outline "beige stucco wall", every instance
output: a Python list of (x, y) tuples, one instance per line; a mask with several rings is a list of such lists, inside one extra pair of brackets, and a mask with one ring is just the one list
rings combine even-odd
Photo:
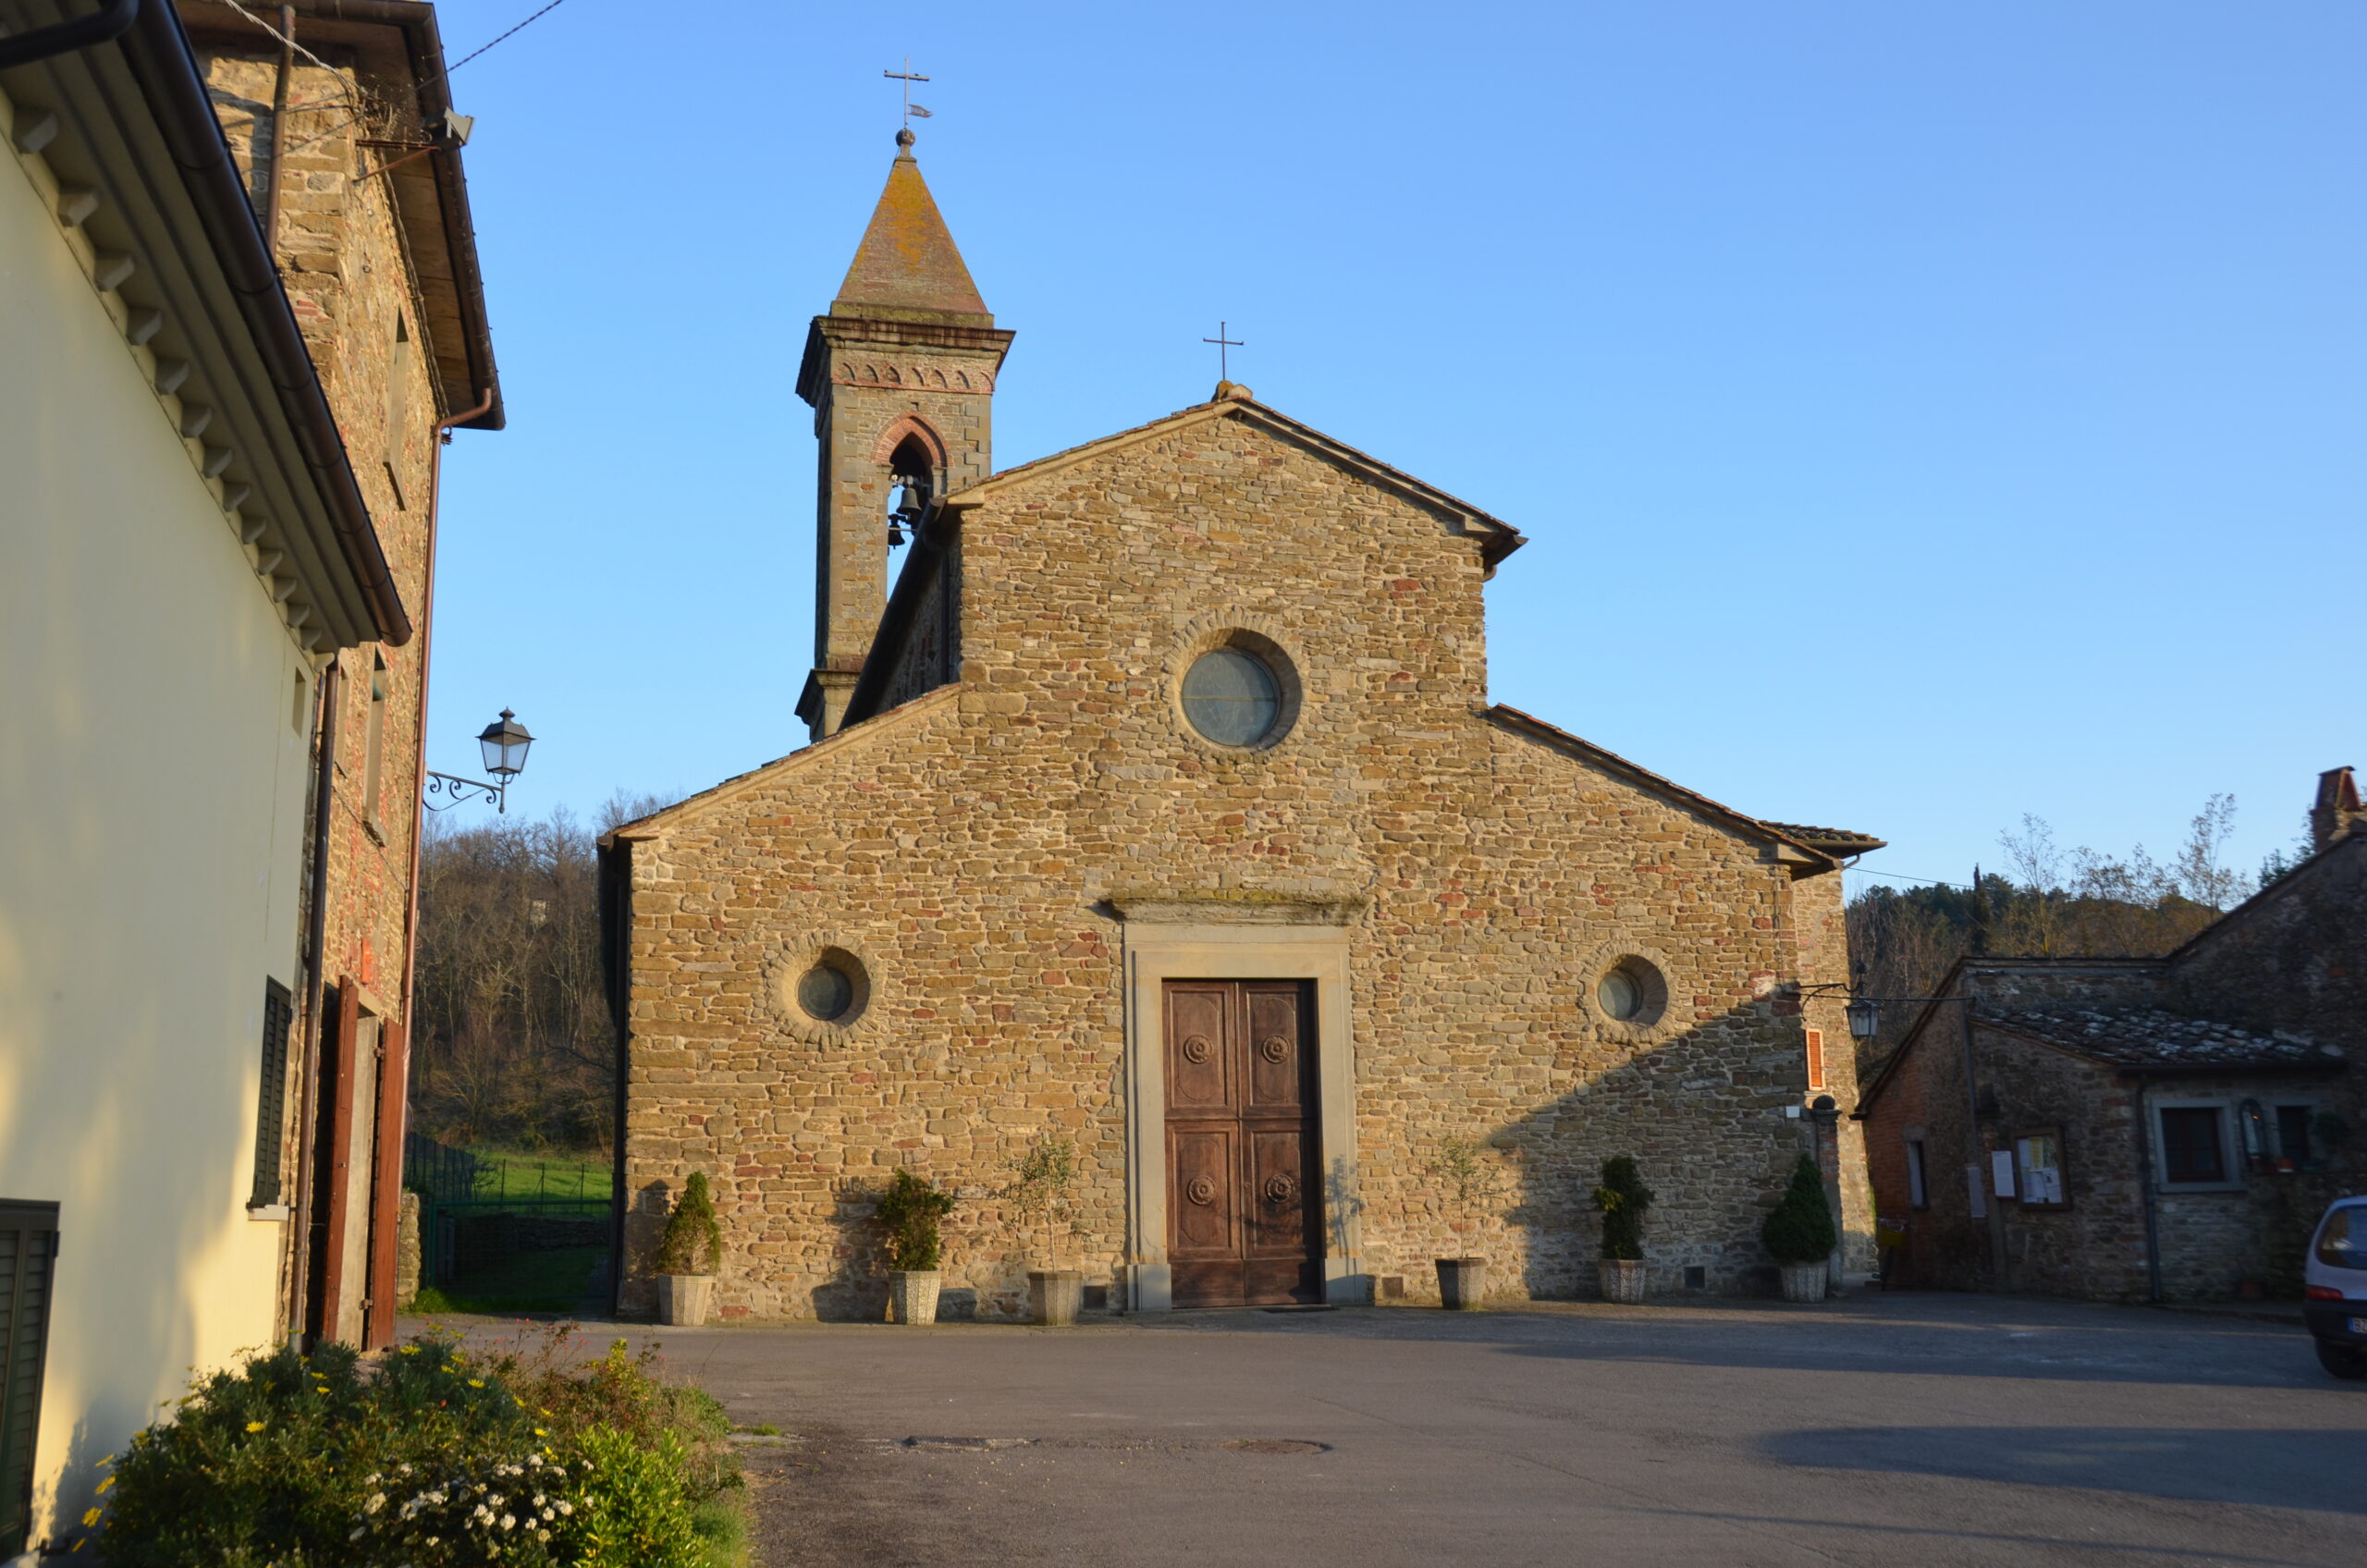
[(62, 1239), (37, 1461), (35, 1538), (67, 1525), (98, 1479), (92, 1466), (185, 1386), (190, 1366), (212, 1366), (273, 1337), (281, 1224), (249, 1218), (265, 976), (294, 986), (307, 736), (295, 724), (300, 657), (146, 374), (36, 185), (39, 165), (0, 161), (0, 675), (8, 717), (0, 728), (0, 1197), (60, 1203)]

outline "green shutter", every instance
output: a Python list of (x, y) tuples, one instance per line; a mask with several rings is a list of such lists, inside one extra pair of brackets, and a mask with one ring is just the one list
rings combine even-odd
[(0, 1202), (0, 1558), (24, 1551), (29, 1532), (35, 1442), (38, 1429), (46, 1332), (57, 1243), (56, 1205)]
[(283, 1200), (281, 1161), (288, 1070), (288, 1051), (293, 1002), (289, 990), (276, 980), (267, 980), (263, 1030), (261, 1090), (256, 1131), (254, 1177), (250, 1204), (256, 1207), (276, 1206)]

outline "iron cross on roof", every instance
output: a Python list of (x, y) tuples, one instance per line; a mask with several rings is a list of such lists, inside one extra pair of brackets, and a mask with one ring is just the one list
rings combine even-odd
[(1220, 380), (1230, 381), (1228, 356), (1229, 348), (1234, 346), (1246, 346), (1245, 341), (1230, 339), (1228, 333), (1230, 324), (1220, 321), (1218, 337), (1201, 339), (1205, 343), (1214, 344), (1220, 347)]
[(930, 110), (912, 103), (910, 95), (911, 83), (917, 81), (925, 82), (930, 80), (927, 75), (914, 73), (910, 70), (910, 56), (905, 56), (903, 71), (883, 70), (883, 78), (902, 81), (904, 129), (909, 129), (910, 119), (916, 116), (924, 118), (932, 117)]

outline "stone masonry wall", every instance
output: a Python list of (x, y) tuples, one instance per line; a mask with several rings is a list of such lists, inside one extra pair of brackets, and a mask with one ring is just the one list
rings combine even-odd
[(2367, 1056), (2367, 835), (2353, 834), (2275, 884), (2252, 904), (2208, 929), (2176, 958), (2172, 986), (2181, 1011), (2264, 1031), (2288, 1029), (2345, 1048), (2357, 1060)]
[[(997, 1197), (1030, 1141), (1051, 1133), (1075, 1140), (1083, 1164), (1075, 1256), (1097, 1281), (1125, 1261), (1120, 925), (1106, 898), (1154, 891), (1363, 900), (1350, 936), (1355, 1039), (1362, 1269), (1429, 1292), (1432, 1256), (1483, 1251), (1512, 1294), (1589, 1292), (1598, 1223), (1586, 1199), (1604, 1157), (1634, 1153), (1661, 1196), (1647, 1231), (1656, 1289), (1697, 1264), (1721, 1290), (1741, 1287), (1763, 1266), (1755, 1233), (1789, 1169), (1805, 1088), (1799, 1009), (1776, 988), (1800, 973), (1793, 884), (1766, 844), (1486, 717), (1479, 549), (1441, 515), (1244, 421), (1228, 417), (1003, 484), (966, 520), (961, 553), (961, 680), (630, 830), (627, 1119), (621, 1156), (631, 1202), (624, 1306), (649, 1306), (648, 1256), (669, 1195), (693, 1169), (713, 1177), (728, 1244), (718, 1300), (727, 1317), (876, 1315), (882, 1276), (868, 1194), (906, 1163), (959, 1189), (947, 1284), (978, 1291), (982, 1316), (1015, 1315), (1033, 1255)], [(1212, 747), (1184, 723), (1174, 689), (1192, 655), (1234, 627), (1284, 649), (1301, 679), (1296, 726), (1265, 751)], [(833, 948), (860, 961), (870, 994), (851, 1028), (813, 1023), (789, 994), (811, 956)], [(1507, 1184), (1502, 1204), (1457, 1213), (1424, 1168), (1441, 1138), (1484, 1139)], [(1626, 953), (1650, 958), (1669, 979), (1667, 1015), (1647, 1028), (1606, 1019), (1592, 1000), (1600, 970)]]

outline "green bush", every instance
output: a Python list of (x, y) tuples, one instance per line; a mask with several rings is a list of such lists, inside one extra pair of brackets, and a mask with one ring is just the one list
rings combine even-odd
[(533, 1361), (471, 1355), (450, 1338), (429, 1337), (402, 1345), (374, 1370), (345, 1347), (327, 1344), (307, 1358), (283, 1348), (199, 1380), (168, 1419), (138, 1433), (102, 1489), (100, 1544), (106, 1561), (129, 1568), (455, 1568), (497, 1562), (527, 1568), (697, 1568), (739, 1555), (728, 1494), (741, 1483), (720, 1407), (709, 1395), (656, 1379), (650, 1353), (630, 1359), (619, 1341), (606, 1358), (580, 1370), (562, 1365), (563, 1329)]
[(713, 1206), (708, 1182), (703, 1171), (690, 1173), (681, 1195), (675, 1205), (661, 1236), (656, 1261), (656, 1271), (665, 1274), (713, 1274), (720, 1268), (721, 1231)]
[(1829, 1256), (1837, 1243), (1837, 1233), (1826, 1198), (1821, 1174), (1815, 1160), (1805, 1153), (1798, 1158), (1784, 1195), (1761, 1227), (1762, 1243), (1780, 1264), (1794, 1265), (1821, 1261)]
[(940, 1268), (942, 1249), (941, 1220), (956, 1206), (954, 1195), (939, 1189), (907, 1167), (896, 1170), (877, 1207), (877, 1217), (886, 1230), (885, 1245), (891, 1268), (901, 1270), (933, 1270)]
[(1643, 1218), (1656, 1195), (1642, 1184), (1635, 1158), (1623, 1156), (1606, 1160), (1601, 1169), (1601, 1183), (1593, 1192), (1593, 1201), (1603, 1216), (1600, 1254), (1608, 1260), (1640, 1260)]

